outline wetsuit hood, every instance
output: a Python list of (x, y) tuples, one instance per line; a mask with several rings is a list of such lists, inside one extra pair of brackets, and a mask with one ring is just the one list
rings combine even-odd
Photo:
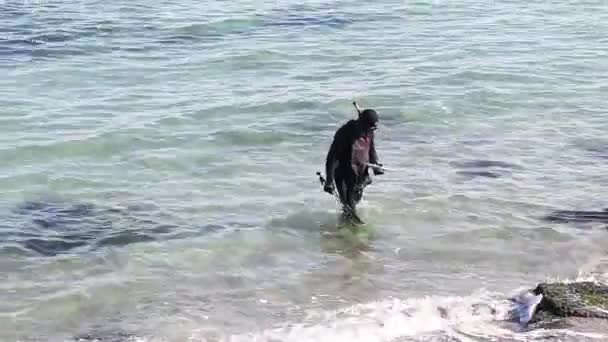
[(379, 119), (378, 115), (376, 111), (372, 109), (364, 109), (366, 110), (362, 111), (359, 117), (359, 120), (364, 128), (364, 129), (368, 130), (371, 129), (375, 129)]

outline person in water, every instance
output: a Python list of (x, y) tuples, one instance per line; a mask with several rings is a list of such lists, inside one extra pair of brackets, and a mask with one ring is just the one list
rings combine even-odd
[[(340, 201), (343, 206), (343, 218), (357, 224), (363, 223), (356, 213), (356, 206), (361, 200), (364, 188), (372, 182), (369, 173), (370, 164), (379, 165), (374, 142), (374, 134), (379, 120), (377, 112), (372, 109), (364, 109), (359, 115), (358, 120), (350, 120), (336, 131), (326, 159), (326, 178), (324, 186), (324, 191), (334, 195), (334, 185), (338, 191)], [(375, 175), (383, 174), (382, 168), (373, 168)]]

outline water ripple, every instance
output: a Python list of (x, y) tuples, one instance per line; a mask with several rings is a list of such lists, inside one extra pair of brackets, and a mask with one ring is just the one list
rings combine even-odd
[[(361, 302), (392, 296), (423, 297), (430, 293), (467, 294), (478, 286), (506, 291), (544, 276), (568, 276), (605, 247), (604, 212), (607, 112), (608, 62), (606, 58), (607, 7), (600, 1), (561, 2), (491, 1), (391, 1), (327, 0), (307, 2), (281, 1), (164, 1), (69, 0), (13, 1), (0, 1), (0, 279), (0, 327), (0, 340), (67, 340), (54, 334), (78, 335), (75, 327), (94, 323), (161, 338), (167, 330), (189, 334), (203, 325), (245, 331), (274, 325), (281, 316), (329, 307), (331, 302), (309, 301), (320, 294)], [(372, 261), (338, 253), (335, 249), (348, 249), (349, 241), (334, 244), (319, 237), (319, 225), (338, 210), (336, 203), (320, 189), (315, 172), (321, 169), (333, 133), (344, 122), (356, 116), (352, 101), (380, 112), (377, 146), (382, 162), (393, 171), (374, 179), (360, 208), (378, 233), (368, 248)], [(553, 214), (561, 224), (542, 220)]]

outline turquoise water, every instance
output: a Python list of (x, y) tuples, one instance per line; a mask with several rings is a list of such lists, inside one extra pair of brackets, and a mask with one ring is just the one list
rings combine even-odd
[[(381, 341), (412, 340), (467, 341), (544, 339), (543, 332), (517, 332), (505, 323), (508, 306), (504, 299), (517, 289), (548, 280), (603, 275), (606, 232), (602, 224), (551, 224), (541, 218), (556, 209), (600, 210), (605, 208), (608, 112), (608, 8), (603, 1), (555, 2), (497, 1), (251, 1), (159, 2), (0, 0), (0, 341), (64, 341), (79, 336), (119, 339), (129, 333), (145, 341), (227, 340), (240, 341)], [(381, 161), (391, 170), (370, 185), (361, 209), (372, 237), (331, 234), (339, 206), (321, 190), (314, 172), (322, 170), (326, 152), (337, 127), (355, 115), (352, 100), (381, 113), (377, 144)], [(583, 339), (573, 330), (561, 338)]]

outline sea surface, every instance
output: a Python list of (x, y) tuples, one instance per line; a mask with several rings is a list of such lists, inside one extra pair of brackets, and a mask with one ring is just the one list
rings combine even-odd
[[(550, 1), (388, 0), (300, 1), (0, 0), (0, 341), (332, 341), (463, 341), (607, 340), (608, 332), (589, 334), (576, 329), (524, 330), (512, 320), (510, 296), (544, 281), (606, 278), (608, 235), (605, 223), (553, 223), (542, 219), (555, 210), (601, 210), (608, 207), (608, 1)], [(378, 110), (381, 120), (376, 137), (378, 155), (388, 170), (368, 187), (360, 209), (366, 224), (358, 233), (336, 229), (339, 204), (322, 190), (315, 172), (323, 170), (326, 153), (336, 128), (357, 115), (351, 102)]]

